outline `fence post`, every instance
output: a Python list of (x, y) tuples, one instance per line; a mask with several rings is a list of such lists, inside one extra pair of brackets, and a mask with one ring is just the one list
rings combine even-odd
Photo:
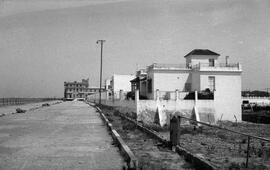
[(158, 88), (156, 91), (156, 100), (159, 100), (160, 96), (160, 92)]
[(109, 98), (109, 93), (107, 89), (106, 92), (106, 96), (105, 100), (107, 101)]
[(248, 168), (249, 155), (250, 143), (250, 136), (248, 136), (248, 140), (247, 149), (246, 164), (246, 168)]
[(135, 91), (135, 98), (136, 104), (139, 100), (139, 90), (137, 88)]
[(195, 91), (195, 106), (197, 104), (198, 96), (198, 91)]
[(180, 115), (179, 117), (173, 116), (171, 120), (170, 121), (170, 143), (172, 147), (172, 149), (177, 145), (179, 144), (180, 132)]
[(120, 90), (119, 93), (119, 99), (122, 100), (123, 100), (123, 90)]
[(175, 100), (178, 101), (179, 99), (179, 91), (180, 90), (176, 89), (175, 94)]

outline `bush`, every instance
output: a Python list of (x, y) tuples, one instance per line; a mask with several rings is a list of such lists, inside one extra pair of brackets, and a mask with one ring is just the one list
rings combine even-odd
[[(203, 90), (205, 91), (198, 92), (198, 99), (210, 100), (214, 99), (214, 93), (212, 92), (207, 88), (208, 89)], [(191, 92), (187, 94), (184, 99), (187, 100), (194, 100), (195, 98), (195, 92)]]

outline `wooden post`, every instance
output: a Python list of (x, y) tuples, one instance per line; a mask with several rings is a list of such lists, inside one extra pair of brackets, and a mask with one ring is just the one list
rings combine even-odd
[(179, 91), (180, 90), (176, 89), (175, 94), (175, 100), (178, 101), (179, 99)]
[(198, 92), (196, 90), (195, 92), (195, 106), (197, 104), (198, 96)]
[(139, 90), (137, 88), (135, 91), (135, 98), (136, 104), (139, 100)]
[(180, 134), (180, 117), (173, 116), (171, 120), (170, 121), (170, 142), (172, 147), (174, 147), (179, 144)]
[(122, 100), (123, 100), (123, 90), (120, 90), (119, 93), (119, 99)]
[(156, 91), (156, 100), (159, 100), (160, 96), (160, 92), (158, 88)]

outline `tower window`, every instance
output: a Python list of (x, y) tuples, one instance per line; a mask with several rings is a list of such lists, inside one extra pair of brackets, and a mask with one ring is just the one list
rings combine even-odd
[(209, 65), (210, 67), (214, 67), (215, 66), (215, 62), (214, 59), (209, 59)]

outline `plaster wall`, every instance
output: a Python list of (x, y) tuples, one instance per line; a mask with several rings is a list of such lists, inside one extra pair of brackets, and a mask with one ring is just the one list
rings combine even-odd
[[(192, 109), (193, 109), (195, 105), (195, 101), (193, 100), (140, 100), (137, 104), (138, 109), (137, 112), (137, 120), (146, 123), (156, 123), (157, 115), (159, 116), (160, 123), (163, 122), (163, 127), (165, 124), (169, 125), (169, 123), (170, 117), (176, 114), (180, 114), (185, 116), (187, 117), (191, 117), (192, 113)], [(196, 106), (199, 112), (200, 120), (206, 122), (215, 122), (215, 114), (214, 101), (212, 100), (199, 100), (196, 102)]]
[(117, 91), (116, 92), (121, 90), (126, 91), (131, 91), (131, 85), (130, 81), (136, 77), (133, 75), (120, 75), (114, 74), (112, 78), (112, 80), (113, 86), (112, 84), (113, 91)]
[(209, 76), (214, 76), (215, 78), (215, 88), (214, 97), (216, 113), (217, 119), (227, 120), (234, 121), (237, 119), (237, 121), (241, 121), (242, 113), (241, 105), (242, 101), (241, 96), (241, 73), (233, 72), (229, 73), (229, 72), (225, 73), (225, 72), (220, 73), (218, 72), (204, 72), (206, 73), (201, 72), (200, 78), (201, 86), (200, 90), (205, 90), (203, 89), (209, 88), (208, 79)]

